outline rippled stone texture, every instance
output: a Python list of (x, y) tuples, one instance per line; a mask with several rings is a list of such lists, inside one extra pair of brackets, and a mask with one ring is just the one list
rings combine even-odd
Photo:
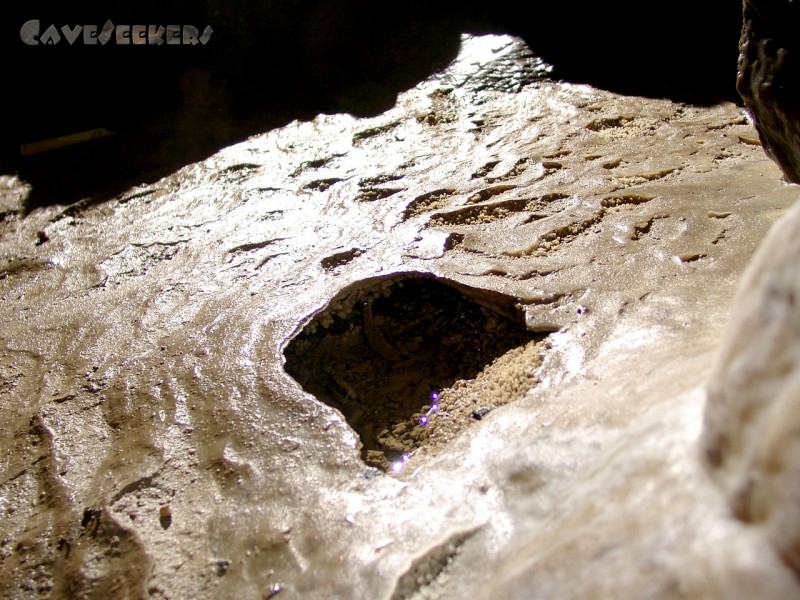
[[(388, 17), (383, 7), (367, 0), (262, 1), (240, 0), (233, 11), (226, 1), (85, 0), (79, 5), (48, 6), (45, 14), (29, 14), (44, 26), (102, 26), (108, 17), (115, 24), (179, 24), (215, 29), (206, 46), (118, 46), (113, 41), (102, 47), (70, 46), (66, 40), (51, 48), (26, 46), (20, 39), (21, 20), (5, 19), (0, 45), (18, 60), (8, 61), (6, 76), (15, 88), (6, 97), (12, 119), (8, 119), (0, 143), (0, 172), (20, 172), (33, 186), (28, 206), (74, 202), (90, 195), (109, 199), (135, 184), (151, 183), (187, 164), (203, 160), (221, 148), (297, 119), (310, 119), (318, 113), (344, 112), (371, 117), (392, 107), (398, 94), (447, 65), (457, 55), (460, 32), (512, 32), (525, 38), (535, 54), (553, 65), (557, 78), (624, 93), (695, 101), (707, 104), (735, 98), (736, 41), (741, 28), (741, 8), (729, 0), (706, 0), (701, 15), (691, 0), (674, 0), (654, 18), (650, 13), (622, 6), (612, 8), (600, 3), (576, 7), (566, 3), (473, 2), (469, 0), (408, 0)], [(39, 154), (20, 159), (18, 146), (99, 128), (115, 132), (96, 144), (100, 151), (74, 146), (68, 155)], [(505, 62), (494, 79), (488, 73), (474, 79), (479, 85), (516, 87), (536, 70), (536, 63)]]
[[(730, 516), (728, 506), (698, 461), (705, 383), (737, 280), (767, 228), (796, 198), (761, 150), (740, 109), (730, 103), (707, 107), (621, 96), (584, 86), (531, 79), (530, 58), (517, 39), (465, 38), (461, 56), (448, 69), (401, 95), (393, 109), (371, 118), (326, 114), (257, 135), (154, 182), (132, 188), (107, 201), (45, 206), (22, 217), (25, 184), (10, 176), (2, 178), (0, 360), (0, 511), (0, 595), (14, 597), (383, 598), (794, 597), (798, 582), (762, 535)], [(508, 297), (527, 332), (548, 334), (548, 344), (521, 346), (440, 390), (444, 400), (429, 426), (430, 442), (413, 450), (400, 471), (385, 473), (363, 464), (358, 435), (341, 412), (305, 391), (286, 371), (287, 348), (343, 291), (378, 278), (422, 272), (487, 297)], [(379, 335), (361, 340), (387, 353), (413, 351), (414, 340), (400, 336), (407, 324), (372, 314)], [(508, 64), (516, 83), (498, 84), (493, 62)], [(492, 74), (486, 86), (471, 84), (470, 72)], [(475, 332), (454, 332), (453, 349)], [(453, 430), (447, 424), (465, 415), (467, 426)]]

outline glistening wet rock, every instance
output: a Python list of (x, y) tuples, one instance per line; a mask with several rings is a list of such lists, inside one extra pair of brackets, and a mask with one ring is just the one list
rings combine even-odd
[[(659, 17), (623, 6), (587, 5), (578, 10), (566, 3), (472, 2), (468, 0), (407, 1), (388, 17), (383, 9), (365, 0), (316, 0), (312, 5), (295, 1), (276, 3), (242, 0), (234, 10), (218, 0), (204, 2), (140, 0), (136, 3), (111, 0), (84, 2), (79, 6), (49, 6), (41, 13), (31, 10), (24, 19), (38, 19), (41, 32), (52, 26), (62, 39), (55, 46), (28, 46), (21, 40), (22, 17), (3, 20), (0, 41), (7, 56), (20, 57), (8, 63), (6, 76), (15, 89), (6, 95), (10, 118), (0, 145), (0, 171), (17, 172), (34, 186), (28, 198), (28, 207), (85, 200), (105, 201), (141, 182), (153, 183), (182, 166), (202, 160), (223, 147), (298, 119), (310, 119), (320, 112), (373, 116), (391, 108), (400, 94), (445, 66), (457, 55), (460, 32), (510, 32), (524, 37), (533, 50), (523, 49), (528, 58), (494, 66), (495, 73), (474, 71), (471, 85), (515, 90), (537, 75), (541, 56), (554, 67), (557, 78), (625, 93), (709, 104), (734, 98), (736, 42), (742, 21), (739, 6), (727, 0), (706, 0), (702, 15), (689, 0), (675, 0), (656, 9)], [(214, 30), (206, 44), (116, 44), (116, 34), (129, 43), (132, 25), (191, 27)], [(52, 152), (22, 158), (19, 146), (99, 128), (115, 135)], [(107, 21), (120, 28), (106, 45), (85, 45), (81, 35), (70, 45), (61, 27), (102, 29)]]
[[(796, 197), (758, 145), (757, 134), (733, 103), (705, 107), (617, 94), (543, 79), (516, 85), (454, 85), (526, 56), (515, 38), (465, 36), (458, 61), (399, 97), (394, 108), (368, 119), (334, 113), (292, 123), (245, 140), (154, 182), (145, 182), (102, 201), (46, 205), (23, 217), (27, 184), (9, 173), (0, 178), (0, 412), (0, 596), (13, 597), (143, 596), (185, 598), (485, 598), (798, 597), (797, 579), (760, 530), (730, 517), (730, 508), (698, 461), (705, 383), (725, 324), (735, 284), (762, 236)], [(512, 348), (469, 378), (448, 387), (460, 399), (431, 418), (428, 443), (417, 448), (398, 474), (364, 466), (359, 435), (342, 412), (309, 393), (286, 371), (288, 347), (344, 290), (421, 272), (474, 301), (504, 297), (517, 331), (547, 334), (547, 348), (532, 341)], [(404, 351), (403, 325), (375, 299), (373, 356)], [(170, 507), (169, 528), (160, 523), (164, 506)], [(471, 412), (497, 406), (478, 421)]]

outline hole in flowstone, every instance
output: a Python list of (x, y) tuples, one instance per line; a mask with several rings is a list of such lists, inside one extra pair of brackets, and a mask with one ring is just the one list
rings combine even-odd
[[(359, 282), (340, 293), (294, 337), (285, 350), (285, 370), (310, 394), (340, 411), (362, 440), (362, 459), (368, 464), (387, 471), (402, 468), (412, 452), (430, 443), (432, 431), (448, 423), (446, 440), (475, 420), (469, 416), (477, 409), (489, 409), (512, 400), (534, 384), (539, 349), (533, 347), (546, 336), (526, 331), (524, 315), (515, 298), (501, 293), (474, 288), (427, 274), (414, 272)], [(515, 379), (524, 371), (525, 375), (509, 393), (500, 370), (473, 395), (464, 391), (480, 380), (508, 354), (516, 352)], [(535, 350), (524, 355), (525, 347)]]

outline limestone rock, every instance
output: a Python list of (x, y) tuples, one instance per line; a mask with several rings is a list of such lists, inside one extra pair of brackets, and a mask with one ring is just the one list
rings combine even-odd
[(770, 234), (743, 278), (732, 312), (730, 329), (717, 362), (710, 386), (706, 419), (705, 450), (710, 463), (729, 496), (735, 515), (741, 520), (764, 528), (786, 562), (800, 573), (800, 416), (800, 239), (800, 206), (795, 205)]
[[(800, 267), (800, 208), (796, 205), (774, 228), (746, 272), (732, 310), (732, 319), (709, 385), (704, 445), (710, 468), (727, 495), (733, 512), (739, 520), (762, 529), (787, 565), (800, 573), (800, 332)], [(800, 183), (800, 69), (797, 59), (800, 49), (796, 32), (800, 17), (796, 3), (745, 0), (737, 87), (751, 112), (767, 155), (776, 161), (789, 181)]]
[[(333, 113), (271, 129), (158, 179), (107, 197), (64, 205), (48, 202), (24, 217), (25, 178), (0, 177), (0, 517), (0, 597), (132, 597), (349, 600), (488, 598), (798, 598), (798, 583), (765, 538), (735, 518), (698, 460), (705, 384), (737, 280), (769, 225), (797, 196), (760, 148), (740, 108), (730, 103), (705, 107), (629, 96), (540, 78), (538, 64), (517, 38), (464, 36), (459, 56), (449, 67), (402, 94), (392, 109), (369, 118)], [(494, 348), (493, 336), (512, 339), (514, 349)], [(431, 386), (439, 386), (439, 411), (432, 412)]]
[(791, 0), (744, 0), (744, 23), (740, 44), (740, 55), (737, 88), (753, 116), (765, 150), (780, 166), (790, 181), (800, 183), (800, 80), (800, 38), (797, 34), (800, 24), (800, 7)]

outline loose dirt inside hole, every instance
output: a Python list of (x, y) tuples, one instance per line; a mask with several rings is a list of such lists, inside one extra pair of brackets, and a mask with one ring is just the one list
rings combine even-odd
[(340, 410), (362, 440), (362, 458), (368, 465), (397, 472), (417, 449), (419, 455), (431, 455), (459, 432), (493, 408), (517, 399), (536, 383), (534, 373), (540, 362), (546, 336), (527, 331), (515, 298), (440, 280), (425, 274), (403, 275), (373, 280), (341, 294), (307, 324), (285, 349), (286, 372), (318, 399)]

